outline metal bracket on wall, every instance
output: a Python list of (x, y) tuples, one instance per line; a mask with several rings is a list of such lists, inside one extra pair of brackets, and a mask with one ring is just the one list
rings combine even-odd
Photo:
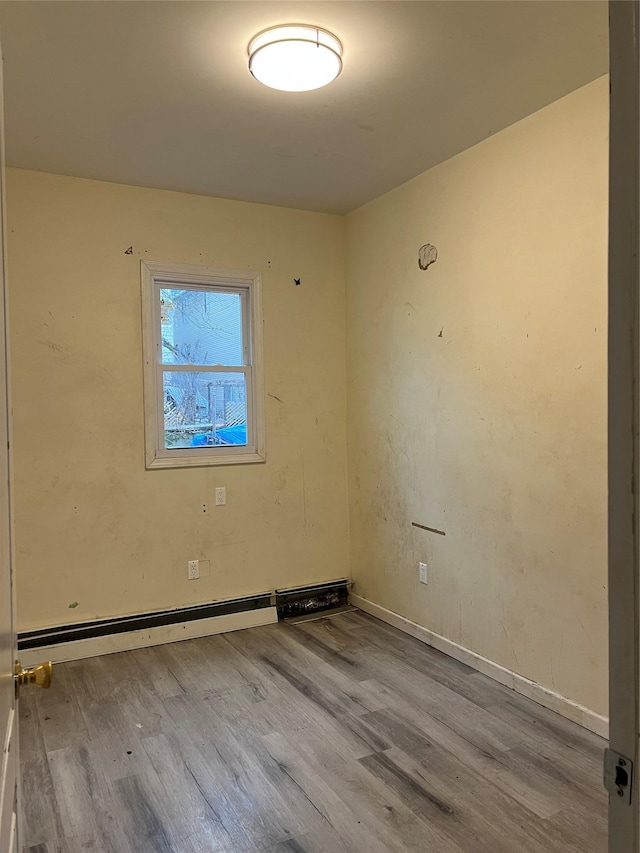
[(604, 758), (604, 785), (611, 795), (622, 801), (630, 805), (633, 780), (633, 772), (634, 768), (633, 761), (626, 757), (621, 755), (610, 749), (605, 749)]

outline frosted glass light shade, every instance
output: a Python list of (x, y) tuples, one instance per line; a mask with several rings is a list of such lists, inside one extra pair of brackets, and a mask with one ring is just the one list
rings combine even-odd
[(338, 38), (326, 30), (306, 25), (289, 25), (271, 28), (256, 35), (249, 44), (249, 69), (252, 75), (263, 84), (273, 88), (285, 91), (308, 91), (327, 85), (339, 75), (342, 69), (342, 46)]

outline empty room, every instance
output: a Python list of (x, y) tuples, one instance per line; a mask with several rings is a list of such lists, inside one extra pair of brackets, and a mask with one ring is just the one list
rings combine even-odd
[[(608, 486), (609, 10), (606, 2), (189, 2), (74, 2), (0, 2), (4, 89), (7, 358), (10, 486), (3, 507), (4, 635), (18, 638), (1, 717), (17, 747), (5, 754), (0, 851), (132, 853), (386, 853), (606, 853), (610, 797), (603, 783), (603, 757), (609, 733)], [(634, 809), (630, 778), (619, 767), (609, 788)]]

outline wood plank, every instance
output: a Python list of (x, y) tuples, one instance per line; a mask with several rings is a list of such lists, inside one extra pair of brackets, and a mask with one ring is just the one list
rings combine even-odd
[(24, 843), (33, 847), (43, 846), (46, 841), (62, 838), (64, 833), (60, 818), (58, 805), (43, 738), (41, 725), (36, 702), (37, 694), (24, 690), (20, 700), (21, 724), (19, 729), (20, 737), (21, 785), (22, 789), (22, 824), (25, 829)]
[(281, 843), (272, 848), (272, 853), (359, 853), (357, 848), (341, 839), (333, 829), (326, 827), (322, 831), (306, 834)]
[(37, 695), (37, 701), (36, 706), (41, 728), (44, 745), (47, 751), (51, 751), (67, 747), (84, 745), (90, 737), (80, 707), (77, 685), (70, 672), (67, 668), (61, 668), (56, 674), (55, 689), (44, 691)]
[(56, 788), (60, 818), (64, 831), (64, 838), (77, 840), (94, 839), (106, 846), (110, 844), (125, 853), (132, 849), (120, 831), (123, 810), (116, 801), (101, 770), (96, 764), (88, 748), (81, 746), (54, 750), (48, 754), (52, 777)]
[(433, 849), (443, 853), (461, 853), (460, 848), (436, 831), (419, 823), (394, 793), (380, 785), (355, 762), (346, 760), (325, 740), (309, 744), (304, 752), (301, 748), (292, 750), (281, 735), (272, 735), (264, 737), (269, 752), (282, 768), (284, 774), (290, 776), (316, 806), (319, 811), (340, 836), (358, 849), (379, 853), (395, 850), (416, 850)]
[(370, 617), (357, 613), (295, 625), (274, 625), (58, 666), (54, 690), (25, 693), (22, 712), (24, 807), (32, 828), (24, 843), (41, 853), (93, 850), (99, 853), (286, 853), (339, 853), (431, 850), (444, 853), (602, 853), (606, 823), (606, 798), (599, 782), (602, 740)]

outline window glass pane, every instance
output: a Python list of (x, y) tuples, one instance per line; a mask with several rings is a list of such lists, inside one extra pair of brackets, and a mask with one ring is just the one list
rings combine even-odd
[(244, 373), (223, 373), (191, 371), (163, 371), (164, 429), (166, 449), (193, 448), (211, 446), (242, 446), (247, 444), (246, 390)]
[(160, 289), (161, 312), (162, 364), (189, 364), (243, 366), (242, 314), (242, 299), (238, 292), (220, 292), (207, 289), (193, 290), (176, 287)]

